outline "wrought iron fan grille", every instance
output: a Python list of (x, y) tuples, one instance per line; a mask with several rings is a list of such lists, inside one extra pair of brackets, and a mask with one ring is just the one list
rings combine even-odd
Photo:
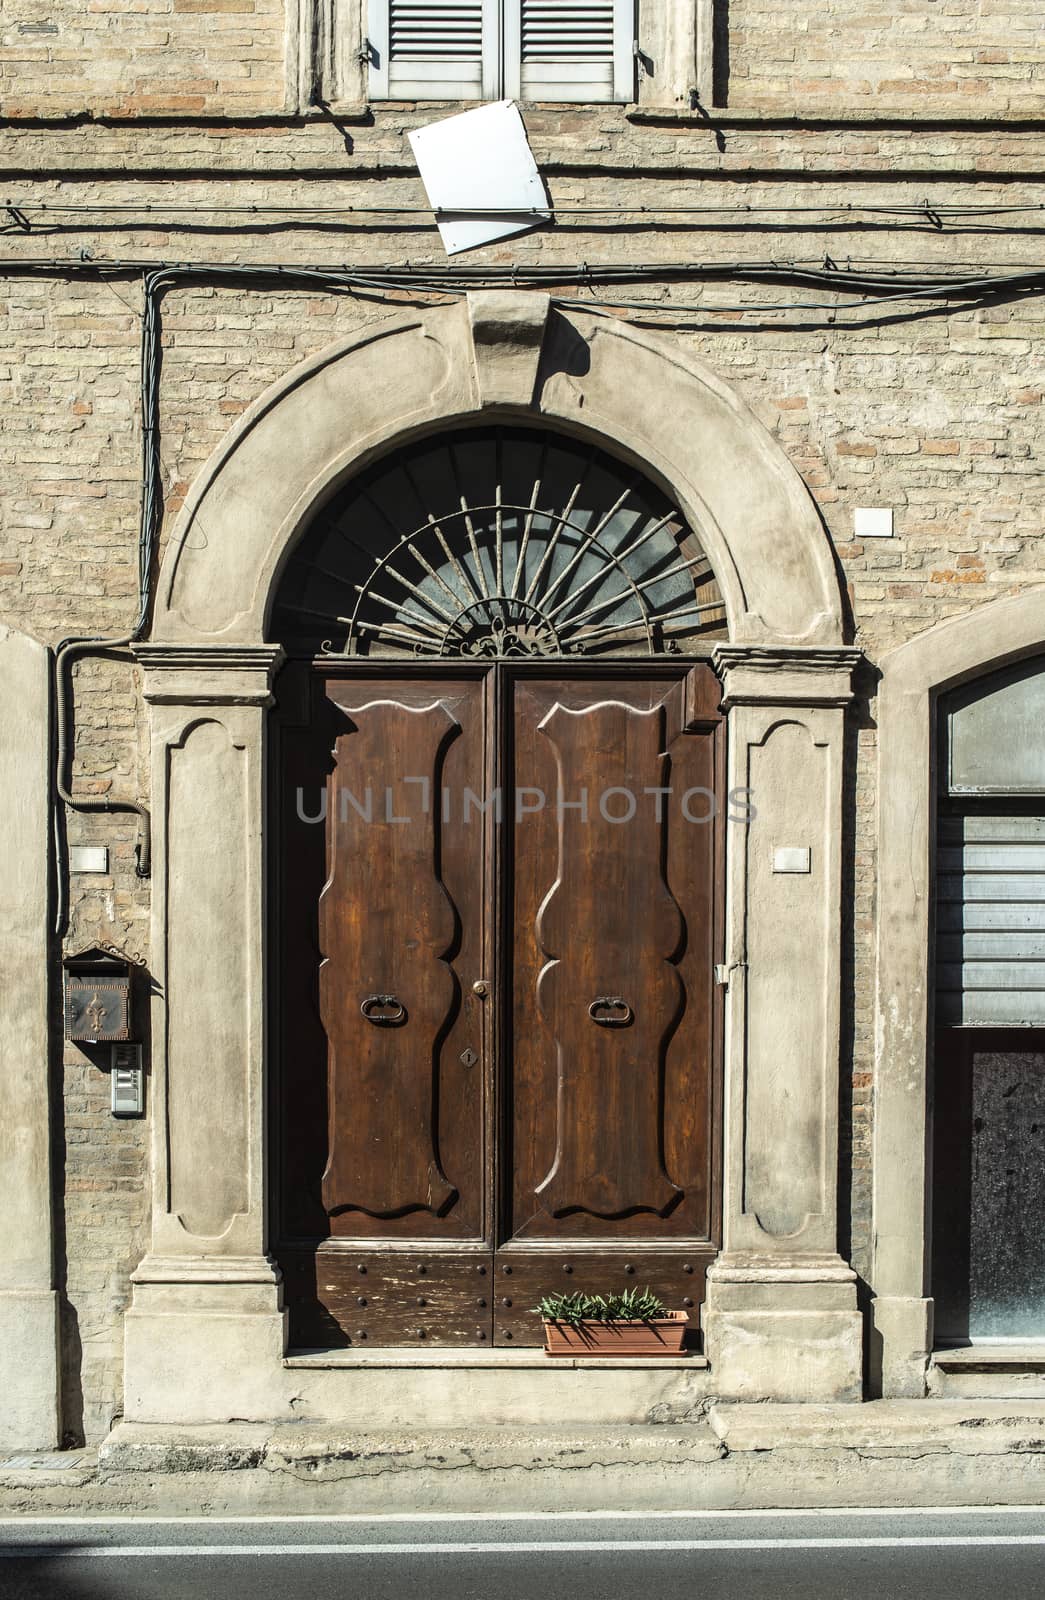
[(724, 612), (711, 567), (680, 512), (646, 479), (597, 448), (537, 430), (496, 427), (438, 435), (394, 453), (348, 485), (319, 513), (288, 564), (274, 618), (274, 634), (296, 652), (398, 657), (504, 658), (686, 653), (697, 640), (724, 634)]

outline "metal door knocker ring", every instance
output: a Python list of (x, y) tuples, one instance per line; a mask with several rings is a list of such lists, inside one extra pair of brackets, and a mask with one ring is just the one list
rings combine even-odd
[(381, 994), (367, 995), (360, 1005), (361, 1014), (369, 1022), (378, 1026), (397, 1026), (406, 1021), (406, 1009), (395, 995)]
[(599, 996), (593, 1000), (588, 1009), (589, 1015), (593, 1021), (602, 1026), (613, 1027), (623, 1027), (631, 1023), (634, 1015), (631, 1006), (620, 996)]

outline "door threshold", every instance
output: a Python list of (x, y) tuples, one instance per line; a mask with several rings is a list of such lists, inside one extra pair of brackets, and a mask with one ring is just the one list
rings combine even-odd
[(559, 1370), (566, 1368), (607, 1369), (662, 1369), (669, 1368), (708, 1369), (708, 1359), (698, 1351), (663, 1357), (585, 1357), (548, 1359), (541, 1346), (521, 1349), (483, 1348), (456, 1349), (448, 1348), (385, 1347), (364, 1350), (340, 1348), (293, 1350), (283, 1358), (283, 1367), (297, 1369), (362, 1369), (366, 1368), (469, 1369), (532, 1369)]

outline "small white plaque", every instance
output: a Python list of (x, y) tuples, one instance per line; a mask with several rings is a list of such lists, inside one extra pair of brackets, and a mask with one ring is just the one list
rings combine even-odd
[(856, 539), (871, 538), (891, 538), (894, 533), (892, 508), (857, 507), (854, 511), (854, 535)]
[[(434, 211), (458, 214), (453, 220), (439, 220), (438, 229), (448, 255), (514, 235), (550, 218), (547, 194), (528, 142), (525, 127), (515, 102), (508, 100), (487, 104), (410, 132), (408, 136), (427, 195)], [(496, 208), (509, 214), (469, 218), (469, 213)]]
[(70, 850), (70, 870), (75, 873), (91, 873), (104, 874), (109, 871), (109, 857), (108, 846), (73, 845)]
[(811, 870), (811, 851), (809, 847), (782, 847), (774, 850), (773, 861), (773, 873), (787, 873), (808, 874)]

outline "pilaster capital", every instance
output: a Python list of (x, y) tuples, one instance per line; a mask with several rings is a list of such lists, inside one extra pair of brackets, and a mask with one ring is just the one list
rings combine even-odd
[(272, 644), (247, 645), (177, 644), (146, 642), (135, 646), (135, 654), (145, 673), (144, 699), (152, 704), (211, 705), (253, 705), (264, 707), (272, 703), (272, 682), (284, 658), (282, 646)]
[(726, 643), (716, 647), (711, 659), (723, 683), (723, 709), (728, 710), (737, 705), (780, 705), (846, 707), (853, 698), (852, 676), (863, 657), (861, 650), (849, 647), (825, 648), (749, 645)]

